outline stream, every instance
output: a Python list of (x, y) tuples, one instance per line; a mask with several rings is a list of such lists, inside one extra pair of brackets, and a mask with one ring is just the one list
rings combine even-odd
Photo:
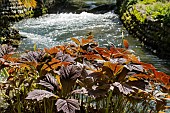
[(32, 18), (23, 20), (14, 24), (13, 28), (14, 27), (20, 31), (20, 34), (25, 35), (23, 36), (29, 37), (24, 39), (18, 49), (22, 51), (27, 50), (33, 50), (33, 45), (36, 44), (38, 48), (44, 49), (42, 48), (46, 47), (49, 48), (58, 45), (62, 44), (66, 42), (70, 42), (72, 37), (80, 38), (86, 36), (86, 34), (90, 32), (94, 35), (96, 40), (98, 41), (100, 46), (109, 46), (108, 42), (112, 42), (114, 44), (118, 47), (120, 47), (122, 42), (122, 30), (124, 33), (124, 37), (129, 41), (130, 49), (134, 50), (136, 55), (140, 57), (141, 61), (152, 64), (160, 71), (162, 71), (168, 74), (170, 74), (170, 60), (165, 60), (161, 59), (154, 55), (143, 46), (142, 45), (138, 40), (129, 35), (127, 31), (124, 29), (122, 24), (119, 19), (118, 15), (112, 12), (110, 12), (103, 14), (95, 14), (84, 12), (83, 12), (79, 14), (70, 13), (50, 14), (48, 14), (38, 18)]

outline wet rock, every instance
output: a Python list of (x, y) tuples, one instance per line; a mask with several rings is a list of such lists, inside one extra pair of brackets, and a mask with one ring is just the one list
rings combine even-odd
[(117, 7), (116, 6), (115, 4), (103, 4), (105, 5), (100, 5), (88, 10), (87, 12), (93, 13), (97, 13), (102, 14), (113, 10)]

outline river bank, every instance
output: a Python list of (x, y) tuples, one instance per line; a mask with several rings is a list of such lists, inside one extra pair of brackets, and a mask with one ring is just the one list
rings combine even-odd
[(169, 13), (169, 2), (155, 2), (157, 1), (145, 2), (147, 1), (139, 2), (131, 1), (131, 2), (128, 0), (124, 0), (120, 3), (123, 5), (119, 6), (121, 5), (117, 6), (120, 7), (118, 12), (123, 23), (126, 28), (129, 32), (131, 34), (135, 37), (139, 39), (140, 39), (140, 41), (146, 45), (148, 49), (152, 51), (155, 54), (162, 58), (168, 59), (169, 58), (170, 58), (170, 33), (170, 28), (169, 21), (170, 17), (168, 17)]

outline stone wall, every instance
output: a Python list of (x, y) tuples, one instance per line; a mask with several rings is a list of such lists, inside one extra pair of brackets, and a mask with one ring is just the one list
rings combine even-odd
[[(162, 22), (158, 20), (156, 21), (148, 19), (147, 19), (143, 22), (142, 22), (136, 18), (136, 17), (133, 13), (134, 10), (133, 7), (129, 7), (129, 8), (121, 8), (121, 11), (119, 12), (120, 18), (121, 19), (123, 23), (125, 28), (129, 31), (129, 33), (133, 35), (134, 37), (139, 38), (139, 40), (145, 44), (149, 49), (160, 57), (163, 58), (170, 58), (170, 24), (166, 23), (168, 24), (162, 23)], [(121, 6), (123, 7), (123, 5)]]
[(2, 10), (1, 9), (1, 13), (0, 11), (1, 15), (9, 15), (22, 14), (28, 11), (28, 10), (32, 10), (30, 8), (26, 8), (23, 4), (19, 3), (18, 0), (2, 0), (1, 6), (0, 6)]
[(31, 12), (32, 10), (31, 8), (27, 8), (22, 4), (19, 3), (18, 0), (1, 0), (0, 3), (0, 44), (10, 44), (16, 47), (19, 45), (21, 39), (23, 38), (16, 29), (10, 27), (12, 21), (13, 22), (18, 21), (26, 17), (27, 15), (28, 17), (28, 12)]
[(1, 26), (5, 27), (10, 24), (8, 23), (11, 22), (18, 21), (26, 17), (31, 15), (32, 13), (32, 8), (27, 8), (22, 4), (17, 1), (19, 0), (1, 0), (0, 7), (0, 22), (1, 20), (0, 24)]

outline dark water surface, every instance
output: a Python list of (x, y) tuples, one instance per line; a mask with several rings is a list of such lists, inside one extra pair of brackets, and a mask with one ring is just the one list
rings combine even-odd
[[(83, 12), (80, 14), (67, 13), (55, 14), (48, 14), (38, 18), (32, 18), (23, 20), (15, 24), (14, 27), (18, 29), (22, 35), (24, 35), (28, 37), (29, 38), (24, 39), (22, 43), (19, 48), (21, 50), (30, 49), (28, 50), (33, 49), (33, 45), (36, 44), (38, 48), (51, 47), (67, 42), (71, 42), (70, 37), (75, 37), (80, 38), (85, 36), (88, 32), (92, 32), (95, 37), (98, 41), (101, 47), (102, 46), (109, 46), (108, 42), (112, 42), (113, 43), (117, 46), (121, 46), (122, 38), (122, 31), (123, 27), (117, 15), (112, 12), (110, 12), (103, 14), (95, 14)], [(135, 39), (129, 35), (127, 31), (124, 30), (124, 34), (125, 38), (129, 41), (130, 46), (131, 47), (129, 48), (134, 50), (136, 55), (140, 57), (141, 61), (152, 64), (159, 70), (164, 72), (168, 74), (170, 74), (170, 60), (164, 60), (160, 59), (147, 50), (146, 48), (142, 47), (141, 43), (136, 39)]]

